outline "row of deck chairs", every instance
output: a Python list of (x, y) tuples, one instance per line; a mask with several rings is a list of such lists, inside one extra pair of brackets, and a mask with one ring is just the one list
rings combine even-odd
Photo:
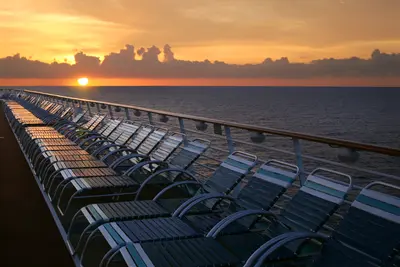
[[(357, 197), (335, 231), (329, 237), (318, 233), (330, 218), (342, 205), (353, 183), (350, 175), (319, 167), (309, 174), (305, 183), (285, 205), (279, 214), (270, 210), (287, 190), (292, 188), (300, 172), (296, 165), (276, 160), (269, 160), (252, 172), (258, 160), (256, 156), (238, 151), (229, 155), (206, 181), (200, 181), (187, 170), (208, 149), (209, 141), (197, 139), (183, 144), (184, 136), (159, 128), (134, 122), (110, 119), (100, 113), (86, 120), (83, 112), (72, 115), (72, 109), (65, 113), (68, 108), (29, 96), (6, 102), (5, 108), (7, 117), (41, 186), (53, 203), (68, 235), (67, 244), (72, 255), (79, 258), (82, 266), (316, 266), (320, 267), (341, 266), (397, 266), (400, 241), (400, 199), (393, 194), (399, 193), (400, 188), (389, 184), (375, 182), (365, 187)], [(238, 195), (234, 198), (231, 191), (245, 179), (246, 180)], [(328, 174), (339, 176), (346, 182), (326, 178)], [(382, 191), (380, 187), (391, 188)]]

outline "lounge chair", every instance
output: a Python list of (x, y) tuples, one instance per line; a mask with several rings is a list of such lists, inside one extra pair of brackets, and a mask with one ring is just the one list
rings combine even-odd
[[(278, 215), (269, 211), (255, 209), (242, 210), (232, 214), (219, 221), (207, 234), (197, 232), (192, 225), (187, 224), (171, 236), (155, 228), (151, 230), (152, 234), (146, 237), (143, 233), (140, 237), (133, 227), (120, 223), (110, 223), (100, 226), (98, 230), (112, 249), (105, 255), (105, 259), (119, 249), (129, 243), (135, 247), (142, 249), (144, 253), (140, 256), (132, 255), (132, 257), (143, 258), (147, 255), (155, 266), (169, 266), (165, 260), (169, 257), (177, 260), (177, 266), (205, 266), (213, 257), (213, 253), (206, 248), (199, 248), (199, 246), (221, 247), (233, 255), (237, 262), (244, 261), (260, 246), (268, 240), (283, 233), (292, 232), (300, 230), (312, 232), (318, 231), (336, 210), (343, 201), (351, 186), (351, 177), (328, 169), (316, 168), (308, 177), (306, 182), (286, 206), (284, 210)], [(245, 231), (245, 233), (232, 233), (232, 226), (247, 218), (254, 218), (255, 215), (265, 217), (270, 220), (265, 231)], [(346, 185), (335, 182), (320, 176), (316, 176), (316, 172), (322, 172), (327, 173), (333, 173), (348, 178), (350, 182)], [(180, 265), (179, 260), (181, 251), (192, 251), (194, 262), (187, 265)], [(193, 207), (204, 199), (190, 202), (177, 216), (182, 217)], [(286, 255), (293, 255), (292, 248), (287, 248)], [(159, 256), (155, 258), (152, 251), (158, 251)], [(182, 262), (188, 260), (183, 257)], [(160, 221), (161, 226), (166, 224)], [(91, 236), (96, 236), (94, 231)], [(221, 262), (215, 262), (216, 266)], [(163, 246), (167, 249), (162, 251)]]
[(117, 128), (122, 122), (122, 120), (114, 119), (105, 119), (102, 124), (101, 128), (95, 131), (86, 130), (82, 131), (82, 134), (72, 139), (73, 142), (78, 143), (82, 142), (89, 143), (96, 139), (96, 137), (99, 139), (104, 139), (108, 138), (113, 131), (117, 129)]
[(93, 142), (87, 143), (86, 140), (83, 140), (78, 144), (88, 152), (92, 152), (94, 151), (101, 146), (105, 144), (116, 143), (114, 144), (124, 145), (128, 142), (141, 126), (141, 124), (139, 123), (134, 122), (130, 121), (123, 121), (113, 133), (106, 138), (102, 138), (96, 139)]
[[(168, 153), (164, 155), (168, 157), (178, 148), (183, 140), (182, 136), (176, 134), (165, 137), (166, 133), (159, 130), (156, 130), (151, 133), (138, 148), (137, 153), (132, 159), (136, 161), (130, 165), (143, 161), (149, 158), (154, 149), (156, 155), (160, 154), (164, 149)], [(100, 175), (96, 173), (91, 174), (89, 173), (79, 176), (74, 176), (73, 173), (78, 172), (85, 171), (84, 169), (96, 171), (90, 166), (84, 166), (84, 162), (60, 162), (55, 170), (44, 183), (49, 192), (49, 195), (53, 198), (59, 190), (63, 190), (63, 185), (70, 183), (68, 182), (78, 178), (91, 177), (101, 177), (108, 176), (111, 174), (104, 175)], [(60, 173), (63, 178), (59, 184), (54, 184), (55, 179)], [(100, 164), (107, 166), (103, 161), (96, 160), (94, 164)], [(118, 173), (113, 170), (113, 176), (118, 175)], [(161, 146), (157, 148), (157, 146), (161, 141)], [(69, 171), (69, 174), (65, 173), (65, 169)], [(52, 188), (55, 189), (53, 195), (52, 192)]]
[[(52, 169), (52, 163), (64, 161), (85, 160), (96, 160), (97, 152), (103, 149), (107, 151), (108, 147), (104, 148), (107, 144), (124, 145), (132, 138), (131, 143), (137, 143), (137, 139), (143, 140), (140, 134), (142, 131), (140, 125), (132, 122), (125, 121), (119, 125), (119, 127), (112, 132), (107, 139), (102, 139), (91, 142), (87, 142), (83, 140), (76, 146), (70, 148), (72, 150), (76, 150), (84, 154), (84, 157), (78, 156), (76, 159), (69, 154), (65, 155), (66, 150), (71, 150), (66, 146), (64, 150), (63, 147), (45, 146), (36, 150), (36, 157), (40, 157), (40, 159), (35, 160), (34, 166), (40, 177), (47, 177), (47, 173)], [(145, 137), (147, 137), (147, 131)], [(84, 147), (85, 151), (82, 150)]]
[[(157, 210), (155, 205), (150, 205), (144, 201), (129, 202), (123, 203), (98, 204), (83, 208), (80, 213), (85, 217), (87, 224), (79, 223), (83, 230), (77, 231), (72, 223), (68, 233), (69, 237), (73, 237), (72, 230), (79, 239), (78, 243), (71, 241), (72, 246), (78, 248), (85, 236), (101, 225), (109, 222), (138, 220), (139, 225), (146, 225), (146, 222), (158, 222), (156, 221), (140, 221), (139, 219), (151, 218), (170, 217), (170, 219), (161, 219), (159, 226), (162, 228), (164, 224), (173, 223), (183, 219), (182, 225), (188, 224), (195, 228), (197, 232), (202, 232), (206, 233), (219, 221), (223, 218), (239, 210), (252, 209), (258, 209), (269, 210), (286, 190), (290, 187), (297, 177), (299, 172), (297, 166), (283, 162), (274, 160), (270, 160), (261, 166), (255, 174), (250, 178), (245, 186), (240, 192), (237, 198), (227, 208), (221, 200), (226, 199), (232, 200), (232, 196), (226, 195), (230, 192), (216, 193), (208, 193), (201, 195), (202, 200), (196, 203), (201, 204), (205, 203), (204, 207), (200, 209), (201, 215), (192, 215), (197, 213), (185, 209), (193, 199), (190, 199), (171, 212), (160, 206)], [(209, 202), (213, 199), (217, 199), (217, 202)], [(223, 210), (223, 212), (215, 212), (218, 210)], [(74, 219), (78, 219), (77, 215)]]
[[(75, 140), (70, 140), (66, 138), (61, 135), (57, 135), (51, 127), (47, 128), (45, 132), (51, 134), (51, 132), (55, 133), (54, 138), (38, 138), (35, 143), (31, 143), (29, 148), (27, 148), (27, 154), (31, 157), (33, 157), (39, 153), (43, 152), (43, 148), (51, 146), (75, 146), (83, 142), (88, 143), (92, 142), (97, 138), (105, 138), (109, 136), (117, 128), (121, 121), (115, 120), (109, 120), (105, 121), (102, 126), (99, 126), (99, 130), (96, 132), (90, 131), (80, 137), (84, 140), (77, 139)], [(27, 129), (27, 135), (26, 137), (28, 140), (32, 138), (32, 135), (37, 134), (39, 129), (35, 128), (30, 132), (31, 128)], [(39, 136), (44, 134), (42, 131)]]
[[(175, 134), (166, 137), (161, 141), (160, 145), (155, 148), (150, 154), (129, 154), (135, 157), (130, 157), (128, 160), (132, 169), (136, 169), (140, 171), (140, 175), (132, 175), (131, 172), (125, 173), (119, 177), (117, 173), (111, 177), (69, 177), (60, 183), (54, 192), (54, 199), (58, 199), (57, 206), (61, 214), (64, 214), (72, 201), (80, 198), (86, 194), (86, 198), (98, 198), (99, 191), (104, 193), (103, 197), (110, 199), (114, 195), (110, 192), (113, 192), (119, 196), (123, 193), (116, 193), (121, 190), (128, 191), (127, 195), (132, 196), (138, 190), (145, 179), (152, 174), (152, 169), (146, 168), (148, 166), (157, 163), (162, 163), (167, 164), (166, 160), (170, 158), (183, 141), (182, 136)], [(184, 153), (178, 153), (173, 158), (178, 164), (178, 160), (183, 168), (187, 167), (203, 153), (207, 147), (197, 141), (191, 143), (192, 147), (196, 146), (201, 148), (191, 155)], [(174, 177), (166, 177), (162, 179), (159, 178), (148, 186), (147, 191), (150, 187), (154, 190), (160, 190), (166, 185), (170, 184)], [(146, 144), (146, 140), (150, 139), (151, 135), (142, 143)], [(90, 192), (97, 192), (92, 197)], [(151, 148), (147, 144), (144, 149)], [(137, 163), (131, 162), (133, 158)], [(141, 145), (137, 151), (140, 152)], [(188, 157), (183, 160), (182, 157)], [(118, 166), (113, 166), (114, 169)]]
[[(337, 228), (330, 237), (320, 234), (305, 232), (295, 232), (277, 237), (262, 245), (247, 261), (245, 267), (256, 266), (263, 266), (264, 262), (270, 260), (272, 256), (279, 255), (282, 248), (293, 242), (308, 240), (312, 239), (322, 241), (324, 244), (320, 253), (312, 267), (355, 267), (398, 266), (398, 251), (400, 244), (400, 198), (398, 197), (400, 192), (400, 187), (381, 182), (373, 182), (364, 188), (353, 203)], [(379, 191), (371, 189), (373, 187), (383, 187)]]

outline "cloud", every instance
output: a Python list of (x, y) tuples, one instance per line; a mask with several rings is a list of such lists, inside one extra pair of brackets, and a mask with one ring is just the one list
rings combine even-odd
[[(222, 61), (192, 61), (176, 59), (171, 47), (167, 44), (163, 47), (163, 51), (154, 45), (148, 48), (140, 48), (135, 51), (134, 46), (128, 44), (117, 53), (113, 52), (105, 56), (103, 61), (98, 57), (79, 52), (75, 53), (75, 64), (61, 63), (46, 63), (24, 57), (18, 54), (0, 59), (0, 78), (70, 78), (83, 75), (88, 75), (92, 77), (115, 78), (219, 78), (269, 78), (292, 79), (332, 78), (400, 77), (400, 54), (392, 54), (384, 53), (379, 50), (374, 50), (368, 59), (354, 57), (341, 59), (329, 58), (314, 60), (308, 63), (301, 63), (291, 62), (286, 56), (275, 60), (268, 58), (257, 64), (229, 64)], [(160, 61), (159, 57), (164, 57)]]
[(172, 53), (171, 45), (170, 47), (167, 43), (164, 47), (163, 51), (164, 57), (164, 62), (171, 62), (175, 60), (174, 55), (173, 51)]

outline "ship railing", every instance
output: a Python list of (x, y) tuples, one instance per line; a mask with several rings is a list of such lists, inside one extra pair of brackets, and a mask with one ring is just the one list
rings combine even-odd
[[(318, 167), (327, 168), (346, 173), (352, 176), (353, 183), (344, 205), (333, 217), (332, 221), (323, 228), (329, 232), (337, 223), (354, 199), (360, 189), (372, 181), (381, 181), (400, 186), (400, 148), (376, 145), (291, 131), (202, 117), (130, 105), (65, 96), (29, 90), (1, 89), (2, 93), (10, 93), (18, 95), (32, 95), (67, 106), (73, 107), (75, 111), (86, 110), (88, 116), (99, 113), (106, 113), (112, 118), (121, 118), (167, 128), (171, 131), (183, 133), (186, 139), (199, 138), (204, 138), (211, 141), (211, 146), (201, 158), (193, 164), (191, 171), (201, 179), (206, 179), (226, 156), (236, 150), (241, 150), (258, 155), (259, 164), (270, 159), (278, 159), (296, 164), (300, 171), (299, 179), (283, 198), (275, 205), (274, 209), (281, 209), (303, 183), (312, 170)], [(329, 176), (328, 178), (338, 181), (339, 177)], [(235, 192), (240, 191), (240, 184)]]

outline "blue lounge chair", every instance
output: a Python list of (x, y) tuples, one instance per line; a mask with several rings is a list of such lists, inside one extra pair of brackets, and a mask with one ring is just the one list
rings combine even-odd
[[(121, 228), (120, 224), (114, 222), (100, 226), (99, 231), (112, 249), (105, 256), (104, 261), (116, 251), (128, 244), (140, 250), (144, 253), (130, 255), (134, 261), (149, 260), (156, 266), (194, 266), (206, 266), (213, 258), (212, 252), (202, 246), (219, 247), (222, 254), (224, 250), (230, 252), (224, 254), (233, 256), (237, 264), (244, 261), (260, 246), (266, 241), (282, 233), (294, 232), (300, 229), (304, 231), (315, 232), (319, 230), (344, 200), (345, 195), (351, 187), (351, 178), (347, 175), (330, 170), (318, 168), (310, 174), (305, 184), (286, 206), (283, 212), (278, 215), (269, 211), (252, 209), (239, 211), (230, 215), (217, 223), (204, 237), (198, 237), (199, 233), (187, 225), (181, 228), (182, 231), (176, 230), (175, 236), (168, 235), (157, 229), (151, 229), (151, 235), (143, 238), (144, 233), (139, 237), (134, 229), (125, 225)], [(269, 219), (266, 230), (262, 232), (232, 233), (231, 227), (241, 220), (255, 216), (262, 216)], [(341, 175), (349, 179), (349, 183), (345, 185), (341, 183), (334, 182), (326, 178), (316, 175), (316, 173), (324, 171)], [(179, 259), (182, 251), (191, 252), (194, 262), (187, 265), (182, 264), (192, 256), (186, 255)], [(188, 210), (198, 203), (192, 201), (184, 210)], [(172, 258), (176, 260), (176, 265), (172, 262), (168, 263), (167, 258)], [(293, 256), (293, 253), (289, 247), (286, 252)], [(154, 257), (155, 250), (160, 256)], [(222, 264), (217, 261), (215, 265)], [(140, 241), (137, 241), (138, 236)]]
[[(314, 234), (307, 232), (294, 232), (289, 234), (278, 236), (264, 244), (257, 250), (253, 254), (247, 261), (245, 267), (256, 266), (261, 266), (273, 256), (279, 255), (282, 248), (293, 242), (314, 239), (324, 242), (323, 248), (312, 267), (355, 267), (398, 266), (396, 264), (400, 242), (400, 198), (398, 197), (400, 192), (400, 187), (380, 182), (373, 182), (364, 188), (353, 203), (338, 227), (333, 233), (331, 237), (319, 234)], [(371, 189), (374, 187), (382, 187), (379, 191)]]
[[(74, 179), (78, 177), (97, 177), (102, 176), (96, 172), (90, 173), (86, 171), (84, 176), (82, 172), (80, 176), (74, 176), (74, 172), (77, 171), (78, 174), (81, 171), (78, 169), (90, 169), (93, 167), (89, 166), (79, 165), (79, 163), (73, 162), (69, 163), (61, 162), (58, 168), (43, 181), (45, 185), (45, 189), (49, 189), (50, 192), (57, 175), (61, 174), (62, 177), (61, 182), (67, 182), (71, 179)], [(167, 131), (160, 128), (150, 133), (148, 136), (138, 148), (137, 151), (131, 151), (136, 152), (135, 156), (137, 157), (133, 158), (139, 162), (144, 159), (148, 158), (149, 154), (153, 151), (166, 135)], [(105, 167), (107, 167), (105, 162), (96, 160), (96, 164), (101, 164)], [(115, 144), (102, 146), (108, 149), (115, 147)], [(94, 156), (98, 156), (97, 150), (93, 154)], [(118, 175), (114, 170), (112, 175)], [(64, 170), (70, 170), (68, 174)], [(170, 136), (169, 139), (171, 139), (174, 137)], [(129, 151), (128, 149), (124, 151)], [(56, 188), (58, 185), (56, 183)], [(181, 140), (178, 145), (179, 146)]]
[[(130, 198), (136, 194), (136, 192), (146, 184), (146, 192), (149, 196), (153, 196), (160, 190), (175, 180), (176, 176), (164, 175), (168, 173), (171, 168), (164, 169), (168, 166), (168, 159), (172, 156), (183, 140), (179, 135), (174, 134), (166, 137), (154, 151), (150, 155), (130, 154), (135, 156), (125, 160), (138, 159), (142, 160), (130, 168), (136, 172), (125, 172), (122, 176), (102, 177), (74, 177), (63, 183), (56, 191), (59, 192), (57, 206), (62, 215), (68, 208), (73, 215), (80, 207), (84, 206), (85, 202), (79, 204), (75, 201), (83, 197), (87, 199), (95, 198), (99, 198), (99, 192), (103, 192), (102, 198), (109, 199), (115, 195), (119, 197), (126, 195)], [(195, 139), (190, 145), (192, 151), (189, 155), (185, 148), (172, 157), (170, 163), (179, 164), (179, 167), (186, 169), (209, 147)], [(159, 168), (147, 167), (157, 163), (160, 164)], [(75, 200), (74, 209), (70, 209), (71, 202)], [(121, 190), (126, 192), (122, 194)], [(152, 181), (150, 184), (147, 180)], [(97, 194), (92, 193), (97, 191)]]
[[(78, 244), (82, 243), (84, 236), (93, 231), (94, 227), (98, 227), (108, 222), (118, 221), (117, 225), (121, 224), (130, 228), (135, 228), (140, 232), (144, 233), (148, 230), (141, 229), (141, 226), (148, 227), (155, 223), (162, 229), (167, 225), (173, 225), (177, 223), (186, 229), (192, 228), (197, 230), (191, 232), (196, 236), (200, 236), (207, 233), (215, 224), (225, 217), (240, 210), (253, 209), (258, 209), (269, 210), (286, 190), (290, 187), (297, 177), (299, 172), (297, 166), (283, 162), (274, 160), (270, 160), (261, 166), (258, 170), (249, 180), (241, 191), (236, 200), (225, 193), (207, 193), (194, 198), (197, 199), (190, 199), (170, 213), (161, 207), (158, 208), (158, 214), (154, 204), (151, 211), (151, 205), (141, 205), (139, 200), (135, 203), (125, 203), (114, 205), (113, 204), (95, 205), (87, 208), (86, 214), (94, 214), (92, 218), (93, 222), (77, 235), (79, 238)], [(195, 206), (201, 204), (206, 204), (201, 210), (200, 215), (193, 215), (197, 212), (189, 212)], [(235, 225), (236, 230), (243, 231), (246, 227), (239, 224)], [(223, 200), (231, 200), (231, 203), (227, 208)], [(169, 232), (169, 237), (176, 236), (178, 232)], [(254, 223), (254, 218), (248, 221), (249, 226)], [(210, 202), (214, 199), (219, 200), (216, 202)], [(197, 203), (191, 207), (190, 203)], [(162, 232), (166, 233), (164, 228), (159, 234)], [(156, 233), (156, 228), (151, 232)], [(70, 231), (68, 236), (73, 236)], [(71, 226), (71, 230), (77, 230)], [(77, 243), (71, 241), (71, 245)], [(141, 236), (146, 239), (145, 234)], [(163, 217), (162, 219), (153, 219)], [(223, 212), (216, 212), (220, 210)], [(147, 218), (146, 220), (139, 220)]]

